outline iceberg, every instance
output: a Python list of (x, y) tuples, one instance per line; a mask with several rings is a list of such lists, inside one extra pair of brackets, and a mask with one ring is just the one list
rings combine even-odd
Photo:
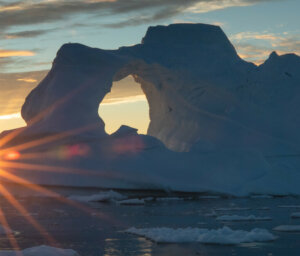
[(75, 195), (69, 196), (69, 199), (82, 202), (112, 202), (126, 199), (127, 197), (117, 192), (111, 190), (109, 191), (104, 191), (96, 194), (88, 195)]
[[(242, 196), (257, 194), (266, 195), (300, 195), (300, 157), (300, 140), (299, 125), (300, 104), (299, 81), (300, 57), (294, 54), (279, 55), (273, 52), (263, 64), (257, 66), (240, 58), (232, 44), (219, 26), (203, 24), (172, 24), (168, 26), (151, 26), (140, 44), (115, 50), (105, 50), (72, 43), (63, 45), (59, 50), (50, 71), (37, 87), (29, 93), (22, 108), (22, 116), (28, 126), (16, 130), (3, 132), (1, 136), (1, 159), (8, 150), (19, 150), (20, 159), (4, 161), (2, 165), (13, 175), (39, 185), (90, 187), (113, 189), (148, 189), (185, 192), (201, 192)], [(104, 129), (105, 124), (98, 115), (99, 104), (111, 89), (113, 82), (124, 78), (131, 74), (141, 86), (149, 103), (150, 124), (147, 135), (139, 135), (135, 129), (123, 125), (115, 134), (107, 135)], [(1, 179), (11, 181), (7, 175), (2, 175)], [(24, 156), (35, 155), (39, 156), (31, 158)]]

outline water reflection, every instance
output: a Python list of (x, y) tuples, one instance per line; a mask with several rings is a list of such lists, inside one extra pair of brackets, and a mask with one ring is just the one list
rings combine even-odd
[(152, 251), (153, 243), (150, 241), (140, 237), (132, 237), (132, 239), (123, 237), (125, 238), (109, 238), (105, 240), (105, 252), (104, 256), (121, 256), (125, 255), (136, 256), (150, 256), (152, 255)]

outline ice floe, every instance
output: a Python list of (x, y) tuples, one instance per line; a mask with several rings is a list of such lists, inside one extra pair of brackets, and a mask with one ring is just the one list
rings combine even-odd
[(300, 232), (300, 225), (282, 225), (278, 226), (272, 229), (275, 231), (288, 232)]
[(300, 212), (295, 212), (291, 214), (291, 218), (300, 218)]
[(30, 248), (25, 249), (21, 251), (9, 251), (5, 250), (6, 251), (0, 251), (0, 256), (16, 256), (20, 255), (20, 252), (22, 256), (79, 256), (79, 254), (73, 250), (71, 249), (62, 249), (48, 246), (44, 245), (40, 245), (42, 246), (38, 246)]
[(193, 228), (189, 227), (176, 229), (164, 227), (152, 228), (141, 228), (141, 229), (133, 227), (126, 230), (126, 232), (137, 235), (145, 237), (153, 241), (160, 243), (186, 243), (195, 242), (209, 244), (217, 244), (232, 245), (244, 243), (273, 241), (277, 238), (274, 235), (268, 231), (264, 229), (255, 228), (250, 231), (238, 230), (233, 230), (230, 228), (225, 226), (225, 227), (218, 229), (212, 230), (200, 228)]
[(267, 216), (267, 217), (256, 216), (252, 215), (247, 216), (231, 215), (223, 215), (216, 218), (219, 221), (267, 221), (272, 220), (272, 218)]

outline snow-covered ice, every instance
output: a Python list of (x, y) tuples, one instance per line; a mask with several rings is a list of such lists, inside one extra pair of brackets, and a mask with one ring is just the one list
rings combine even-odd
[(215, 211), (246, 211), (251, 210), (251, 208), (245, 207), (231, 207), (225, 208), (225, 207), (223, 208), (216, 208)]
[(269, 199), (270, 197), (270, 199), (274, 197), (270, 195), (252, 195), (251, 198), (258, 199)]
[(300, 212), (295, 212), (291, 214), (291, 218), (300, 218)]
[(128, 199), (119, 201), (116, 203), (123, 205), (143, 205), (145, 204), (145, 200), (143, 199), (134, 198), (132, 199)]
[(270, 207), (258, 207), (260, 208), (256, 208), (256, 210), (270, 210)]
[(221, 221), (268, 221), (272, 220), (272, 218), (267, 216), (263, 217), (261, 216), (247, 215), (249, 216), (232, 215), (223, 215), (218, 217), (217, 216), (216, 220)]
[(218, 199), (222, 198), (219, 196), (208, 195), (206, 196), (200, 196), (197, 198), (202, 199)]
[(279, 225), (281, 226), (277, 226), (273, 228), (274, 231), (289, 232), (300, 232), (300, 225)]
[(243, 243), (260, 242), (274, 241), (276, 237), (268, 231), (264, 229), (255, 228), (250, 231), (238, 230), (233, 230), (226, 226), (219, 229), (212, 230), (199, 228), (182, 228), (176, 229), (163, 227), (155, 228), (143, 228), (141, 229), (133, 227), (126, 230), (126, 232), (137, 235), (142, 236), (159, 243), (185, 243), (196, 242), (208, 244), (218, 244), (231, 245)]
[(299, 208), (300, 210), (300, 205), (279, 205), (278, 208)]
[[(21, 255), (26, 256), (79, 256), (79, 254), (73, 250), (71, 249), (62, 249), (48, 246), (44, 245), (40, 245), (42, 246), (38, 246), (30, 248), (25, 249), (21, 251)], [(16, 256), (20, 255), (18, 252), (14, 251), (10, 251), (4, 250), (6, 251), (0, 251), (0, 256)]]
[(166, 202), (171, 201), (182, 201), (186, 199), (182, 197), (159, 197), (155, 199), (157, 200), (156, 201)]
[(74, 195), (69, 197), (69, 199), (78, 201), (83, 202), (106, 202), (123, 200), (127, 198), (127, 197), (117, 192), (111, 190), (109, 191), (104, 191), (96, 194), (90, 195), (80, 196), (82, 195)]
[(208, 213), (204, 214), (204, 216), (209, 217), (216, 217), (217, 215), (217, 214), (214, 210)]

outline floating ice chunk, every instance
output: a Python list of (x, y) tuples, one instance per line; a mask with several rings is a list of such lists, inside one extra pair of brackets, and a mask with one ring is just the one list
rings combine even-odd
[(215, 211), (244, 211), (252, 209), (250, 208), (236, 207), (231, 207), (233, 208), (216, 208)]
[(280, 205), (277, 207), (282, 208), (300, 208), (300, 205)]
[(268, 221), (273, 219), (270, 217), (263, 217), (251, 215), (247, 216), (231, 215), (223, 215), (218, 217), (217, 220), (222, 221)]
[(269, 195), (252, 195), (251, 198), (258, 199), (269, 199), (274, 197), (270, 195)]
[(207, 195), (205, 196), (200, 196), (197, 198), (202, 199), (218, 199), (222, 198), (219, 196)]
[(300, 225), (282, 225), (278, 226), (272, 229), (275, 231), (288, 232), (300, 232)]
[(118, 202), (119, 204), (124, 205), (143, 205), (145, 204), (145, 200), (144, 199), (140, 199), (134, 198), (136, 199), (130, 199), (119, 201)]
[[(79, 256), (79, 254), (73, 250), (71, 249), (62, 249), (48, 246), (43, 245), (39, 246), (25, 249), (22, 251), (21, 250), (21, 255), (26, 256)], [(0, 251), (0, 256), (16, 256), (20, 254), (16, 251)]]
[(213, 210), (212, 212), (208, 213), (205, 214), (206, 217), (216, 217), (217, 215), (217, 213)]
[(154, 201), (154, 197), (147, 197), (142, 199), (145, 199), (143, 200), (149, 202), (150, 201)]
[(181, 197), (161, 197), (156, 199), (158, 201), (182, 201), (185, 199)]
[(83, 202), (105, 202), (123, 200), (127, 198), (127, 197), (117, 192), (111, 190), (109, 191), (99, 192), (101, 193), (85, 196), (80, 196), (78, 195), (70, 196), (69, 199), (78, 201)]
[(260, 208), (256, 208), (256, 210), (270, 210), (270, 208), (268, 207), (258, 207)]
[(231, 245), (243, 243), (259, 242), (272, 241), (276, 239), (276, 237), (268, 231), (264, 229), (260, 229), (256, 228), (250, 231), (238, 230), (233, 230), (226, 226), (219, 229), (213, 230), (198, 228), (184, 228), (176, 229), (163, 227), (159, 228), (150, 228), (138, 229), (134, 227), (130, 228), (126, 232), (137, 235), (142, 236), (159, 243), (175, 243), (196, 242), (208, 244), (222, 244)]
[(296, 212), (291, 214), (291, 218), (300, 218), (300, 212)]

